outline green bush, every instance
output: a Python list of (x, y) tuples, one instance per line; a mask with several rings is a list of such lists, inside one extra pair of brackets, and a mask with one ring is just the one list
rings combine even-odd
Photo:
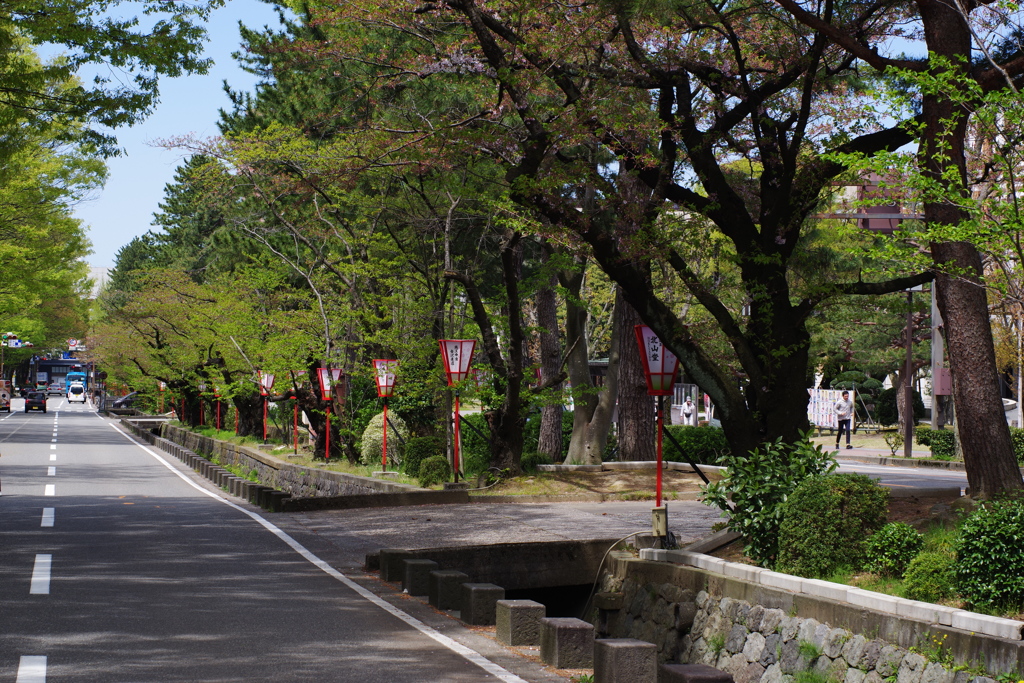
[(475, 427), (480, 433), (489, 438), (490, 434), (490, 429), (484, 414), (478, 413), (460, 416), (460, 424), (461, 441), (460, 456), (462, 469), (468, 477), (473, 477), (485, 470), (490, 466), (491, 457), (490, 446), (487, 440), (471, 428)]
[(961, 526), (954, 567), (954, 583), (959, 594), (972, 604), (1015, 609), (1024, 608), (1024, 514), (1024, 498), (1014, 500), (992, 501), (986, 502), (966, 519)]
[[(362, 435), (360, 449), (362, 463), (366, 465), (381, 463), (383, 454), (383, 413), (378, 413), (371, 418)], [(403, 449), (402, 441), (408, 438), (408, 430), (404, 421), (393, 412), (389, 412), (387, 455), (389, 465), (398, 465), (402, 462)], [(399, 435), (394, 434), (397, 429)]]
[(531, 452), (522, 454), (521, 463), (521, 468), (524, 473), (533, 474), (537, 473), (537, 466), (541, 464), (552, 464), (552, 459), (546, 454), (535, 452)]
[(1020, 428), (1010, 427), (1011, 441), (1016, 459), (1019, 465), (1024, 466), (1024, 428)]
[(783, 504), (799, 483), (808, 477), (833, 472), (837, 465), (832, 453), (810, 443), (806, 436), (803, 441), (791, 445), (783, 444), (781, 439), (765, 443), (744, 457), (726, 453), (719, 463), (727, 468), (722, 480), (703, 486), (705, 504), (719, 508), (728, 519), (727, 527), (743, 536), (746, 555), (762, 566), (773, 567), (778, 553), (778, 533)]
[(663, 458), (668, 461), (686, 462), (691, 461), (697, 464), (717, 465), (722, 455), (729, 452), (729, 446), (722, 429), (710, 426), (703, 426), (691, 427), (680, 425), (671, 425), (665, 429), (682, 447), (682, 452), (677, 448), (670, 438), (666, 437), (663, 443)]
[(412, 437), (406, 442), (402, 465), (405, 473), (415, 477), (418, 473), (421, 462), (429, 457), (444, 454), (445, 445), (443, 439), (437, 436)]
[(915, 441), (918, 445), (929, 446), (931, 445), (931, 436), (934, 430), (925, 425), (916, 425), (914, 429), (915, 437)]
[(955, 431), (951, 429), (941, 429), (939, 430), (933, 430), (929, 436), (931, 453), (933, 458), (941, 460), (952, 460), (956, 457), (955, 444)]
[(902, 577), (910, 563), (923, 548), (923, 539), (920, 533), (912, 527), (902, 522), (893, 522), (885, 525), (867, 541), (866, 548), (867, 570), (883, 576)]
[(436, 455), (425, 458), (421, 463), (418, 474), (419, 483), (423, 487), (429, 487), (449, 480), (452, 476), (452, 472), (451, 467), (445, 457), (440, 455)]
[[(875, 417), (878, 423), (885, 426), (898, 423), (897, 395), (897, 389), (891, 388), (881, 392), (876, 400)], [(916, 420), (922, 418), (925, 413), (925, 408), (920, 393), (915, 390), (912, 398), (914, 418)]]
[(949, 554), (937, 552), (922, 552), (911, 561), (904, 576), (904, 585), (905, 597), (910, 599), (931, 602), (937, 602), (955, 595), (955, 589), (953, 579), (954, 558)]
[(856, 569), (863, 565), (865, 558), (864, 540), (884, 525), (887, 513), (888, 490), (862, 474), (844, 473), (810, 477), (799, 484), (782, 506), (782, 519), (779, 530), (778, 570), (795, 575), (813, 578), (828, 577), (842, 567)]

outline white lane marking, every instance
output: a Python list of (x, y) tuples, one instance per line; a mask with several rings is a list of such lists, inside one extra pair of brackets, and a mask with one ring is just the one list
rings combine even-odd
[(56, 467), (54, 466), (48, 466), (47, 476), (55, 476), (56, 474)]
[(56, 450), (56, 445), (52, 444), (50, 446), (50, 450)]
[(55, 453), (50, 455), (50, 461), (56, 461), (57, 459), (57, 457)]
[(53, 527), (55, 518), (55, 508), (43, 508), (42, 513), (41, 523), (41, 527)]
[(55, 496), (55, 484), (46, 484), (44, 491), (44, 496)]
[(152, 456), (174, 474), (201, 493), (243, 513), (251, 518), (280, 539), (306, 560), (322, 571), (343, 584), (371, 603), (396, 617), (435, 641), (467, 659), (505, 683), (526, 683), (528, 682), (487, 659), (482, 655), (441, 633), (386, 601), (353, 581), (318, 557), (285, 532), (258, 514), (245, 509), (218, 495), (202, 488), (176, 469), (173, 465), (161, 456), (136, 440), (113, 423), (107, 423), (134, 444)]
[(35, 561), (31, 581), (30, 594), (41, 595), (48, 595), (50, 592), (50, 581), (52, 558), (52, 554), (36, 554)]
[(21, 656), (16, 681), (16, 683), (45, 683), (46, 679), (47, 660), (47, 656)]
[(51, 443), (57, 443), (57, 439), (56, 438), (52, 438), (54, 439), (51, 439)]

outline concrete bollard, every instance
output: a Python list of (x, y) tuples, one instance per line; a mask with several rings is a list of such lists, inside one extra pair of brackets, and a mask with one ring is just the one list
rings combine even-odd
[(494, 625), (496, 617), (496, 602), (505, 598), (504, 588), (491, 583), (462, 583), (462, 598), (460, 610), (460, 617), (463, 622), (470, 625)]
[(607, 639), (594, 641), (594, 683), (657, 683), (658, 664), (657, 659), (657, 646), (645, 641), (633, 639)]
[(545, 618), (541, 620), (540, 634), (541, 658), (544, 663), (559, 668), (592, 668), (594, 659), (594, 627), (586, 621), (573, 618)]
[(403, 580), (405, 571), (404, 560), (410, 558), (411, 554), (410, 550), (400, 549), (381, 549), (379, 555), (381, 578), (382, 580), (392, 582), (398, 582)]
[(291, 498), (291, 494), (283, 491), (275, 490), (269, 491), (269, 499), (268, 508), (270, 512), (278, 513), (282, 511), (284, 501), (289, 498)]
[(440, 610), (452, 610), (461, 609), (462, 591), (462, 584), (469, 581), (469, 575), (457, 570), (434, 570), (429, 573), (428, 582), (428, 603)]
[(540, 622), (546, 615), (546, 608), (543, 604), (530, 600), (498, 600), (496, 604), (496, 639), (503, 644), (511, 646), (534, 646), (540, 644)]
[(717, 668), (702, 664), (662, 664), (659, 669), (658, 683), (735, 683), (732, 675)]
[(429, 594), (429, 576), (430, 572), (438, 568), (437, 562), (425, 559), (406, 559), (403, 561), (404, 567), (404, 573), (402, 583), (403, 591), (413, 596), (424, 596)]

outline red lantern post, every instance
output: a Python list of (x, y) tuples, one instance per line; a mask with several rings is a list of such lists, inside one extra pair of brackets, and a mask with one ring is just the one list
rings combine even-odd
[(205, 413), (203, 399), (204, 394), (207, 386), (205, 382), (198, 383), (199, 395), (200, 419), (200, 426), (205, 426)]
[(330, 428), (331, 412), (332, 388), (334, 383), (340, 380), (341, 373), (341, 369), (322, 368), (318, 368), (317, 375), (321, 393), (321, 399), (327, 402), (326, 413), (325, 442), (325, 462), (329, 462), (330, 446)]
[(267, 421), (268, 411), (269, 393), (272, 389), (275, 379), (275, 375), (263, 372), (258, 370), (258, 376), (260, 387), (260, 392), (263, 399), (263, 442), (267, 444)]
[(678, 367), (678, 360), (674, 354), (665, 347), (655, 333), (646, 325), (636, 325), (635, 332), (645, 374), (649, 395), (658, 396), (657, 425), (657, 463), (656, 486), (656, 507), (662, 507), (662, 479), (663, 397), (673, 395), (675, 378)]
[(398, 361), (394, 360), (375, 359), (373, 363), (375, 371), (375, 375), (378, 397), (383, 398), (384, 405), (383, 418), (382, 461), (382, 471), (387, 472), (387, 451), (388, 399), (393, 393)]
[(440, 347), (449, 386), (456, 386), (454, 393), (454, 437), (453, 441), (454, 479), (457, 483), (459, 474), (460, 429), (459, 402), (459, 392), (456, 383), (465, 380), (469, 373), (476, 340), (439, 340)]

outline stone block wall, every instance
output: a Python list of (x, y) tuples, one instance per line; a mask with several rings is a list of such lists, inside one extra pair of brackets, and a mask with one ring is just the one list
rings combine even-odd
[[(987, 668), (993, 675), (1005, 672), (1024, 674), (1024, 643), (840, 605), (828, 599), (796, 595), (786, 591), (756, 587), (742, 580), (688, 567), (634, 559), (623, 553), (612, 553), (611, 570), (603, 575), (600, 596), (616, 595), (621, 608), (594, 613), (595, 624), (605, 637), (634, 638), (655, 644), (661, 662), (710, 665), (733, 674), (736, 683), (793, 683), (800, 672), (816, 671), (833, 683), (996, 683), (990, 678), (976, 674), (979, 668)], [(936, 654), (938, 642), (947, 647), (942, 663), (928, 660), (921, 652)], [(954, 650), (961, 667), (947, 666)]]

